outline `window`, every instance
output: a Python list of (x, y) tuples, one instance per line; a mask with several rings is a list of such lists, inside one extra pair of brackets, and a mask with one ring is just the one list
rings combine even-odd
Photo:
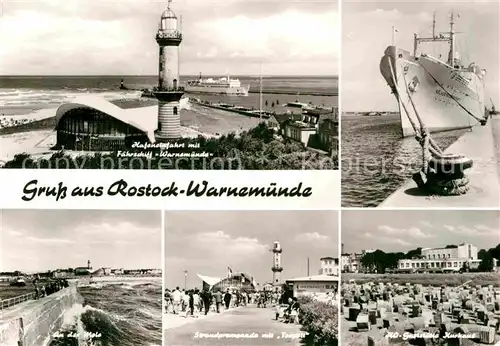
[(158, 125), (158, 131), (161, 131), (162, 129), (161, 123), (159, 120)]
[[(173, 87), (176, 91), (177, 89), (177, 79), (174, 79), (173, 82)], [(174, 114), (176, 114), (175, 112)]]
[(176, 107), (173, 108), (173, 113), (174, 115), (178, 115), (178, 108)]

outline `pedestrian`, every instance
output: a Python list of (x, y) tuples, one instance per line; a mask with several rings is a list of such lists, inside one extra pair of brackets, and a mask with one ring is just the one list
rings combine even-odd
[(182, 295), (180, 291), (179, 287), (175, 287), (177, 288), (172, 292), (173, 308), (173, 312), (174, 314), (178, 314), (180, 312), (181, 306)]
[(215, 301), (216, 307), (216, 312), (219, 313), (220, 313), (220, 306), (222, 302), (222, 295), (220, 291), (221, 290), (217, 290), (214, 294)]
[(195, 317), (198, 317), (198, 314), (201, 310), (201, 301), (198, 289), (195, 289), (193, 296), (194, 314)]
[(212, 295), (208, 289), (205, 289), (203, 292), (203, 296), (202, 297), (204, 306), (204, 310), (206, 316), (207, 315), (211, 304), (212, 299)]
[(189, 308), (186, 313), (186, 318), (190, 312), (191, 316), (194, 316), (194, 296), (193, 291), (190, 290), (189, 293)]
[(182, 301), (182, 310), (183, 312), (187, 312), (189, 309), (189, 302), (190, 298), (188, 292), (185, 290), (183, 290)]
[(229, 290), (228, 288), (224, 296), (224, 301), (226, 310), (229, 309), (230, 304), (231, 300), (231, 292), (230, 294)]

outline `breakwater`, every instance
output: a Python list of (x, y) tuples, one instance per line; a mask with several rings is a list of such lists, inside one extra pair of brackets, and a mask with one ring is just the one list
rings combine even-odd
[(240, 114), (246, 116), (258, 118), (264, 118), (268, 119), (271, 115), (270, 113), (265, 111), (255, 110), (245, 107), (228, 104), (218, 103), (213, 103), (206, 101), (202, 101), (194, 99), (189, 101), (194, 104), (206, 107), (226, 111), (235, 113)]
[(7, 346), (45, 346), (52, 340), (54, 333), (60, 329), (64, 321), (64, 314), (75, 304), (82, 300), (78, 293), (75, 284), (42, 299), (28, 301), (11, 307), (2, 311), (0, 318), (0, 344)]
[[(297, 95), (298, 93), (297, 91), (285, 90), (277, 90), (263, 89), (261, 94), (266, 94), (287, 95)], [(338, 92), (332, 92), (322, 91), (318, 92), (310, 91), (306, 91), (298, 94), (301, 94), (299, 95), (318, 96), (338, 96)], [(259, 94), (261, 90), (254, 90), (250, 89), (248, 93), (255, 94)]]

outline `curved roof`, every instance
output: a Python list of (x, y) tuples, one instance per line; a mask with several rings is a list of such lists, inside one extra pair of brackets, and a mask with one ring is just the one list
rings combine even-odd
[(208, 284), (208, 285), (213, 286), (221, 281), (221, 279), (219, 278), (210, 277), (198, 274), (197, 274), (200, 279)]
[(87, 108), (96, 110), (136, 128), (146, 133), (150, 141), (154, 144), (155, 140), (154, 132), (157, 128), (157, 113), (153, 112), (149, 112), (143, 116), (139, 116), (137, 109), (130, 110), (121, 108), (102, 98), (94, 96), (83, 96), (77, 98), (71, 102), (63, 104), (56, 110), (56, 129), (61, 118), (70, 110), (80, 108)]
[(177, 19), (177, 18), (174, 12), (169, 8), (167, 8), (162, 14), (162, 19), (165, 18)]

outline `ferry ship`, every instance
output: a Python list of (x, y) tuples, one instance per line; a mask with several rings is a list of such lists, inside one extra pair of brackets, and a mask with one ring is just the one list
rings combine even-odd
[(189, 93), (206, 94), (230, 95), (247, 96), (251, 85), (242, 85), (239, 79), (232, 79), (229, 77), (224, 77), (217, 79), (209, 78), (203, 79), (200, 73), (199, 79), (195, 80), (191, 80), (186, 83), (185, 87), (185, 91)]
[[(414, 42), (413, 53), (394, 45), (394, 31), (393, 27), (393, 44), (387, 47), (380, 63), (380, 72), (388, 84), (398, 103), (403, 137), (413, 136), (415, 132), (409, 119), (410, 116), (415, 123), (419, 125), (417, 113), (430, 133), (465, 128), (470, 128), (485, 119), (486, 110), (485, 105), (485, 94), (484, 79), (487, 71), (480, 68), (474, 62), (464, 67), (459, 55), (455, 50), (454, 14), (452, 12), (449, 32), (436, 33), (436, 22), (434, 13), (431, 37), (420, 37), (414, 33)], [(446, 61), (419, 51), (419, 44), (424, 43), (445, 43), (449, 45), (449, 53)]]

